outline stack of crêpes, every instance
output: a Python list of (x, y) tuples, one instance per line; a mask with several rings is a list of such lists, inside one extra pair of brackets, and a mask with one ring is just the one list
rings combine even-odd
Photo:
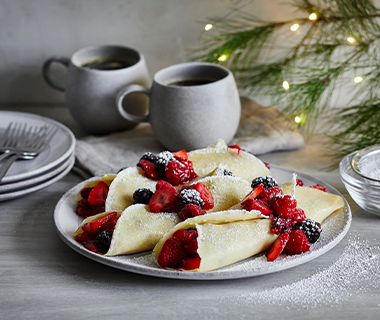
[[(197, 232), (196, 255), (200, 261), (196, 268), (185, 271), (203, 272), (217, 269), (247, 258), (267, 250), (275, 243), (281, 233), (273, 233), (273, 215), (265, 215), (257, 210), (245, 210), (246, 206), (242, 205), (247, 198), (252, 197), (252, 181), (259, 177), (272, 176), (268, 166), (251, 154), (237, 147), (227, 147), (224, 141), (221, 140), (206, 148), (189, 152), (186, 156), (191, 163), (198, 178), (183, 185), (174, 186), (180, 191), (201, 182), (213, 196), (213, 208), (206, 210), (206, 214), (191, 217), (181, 222), (178, 212), (152, 212), (150, 204), (135, 203), (134, 196), (135, 190), (143, 188), (156, 192), (158, 179), (149, 178), (140, 167), (131, 167), (124, 169), (116, 175), (110, 174), (100, 178), (89, 180), (82, 186), (82, 190), (94, 188), (100, 181), (110, 187), (105, 199), (104, 212), (86, 218), (74, 234), (74, 238), (81, 238), (92, 222), (102, 220), (112, 212), (117, 219), (107, 251), (99, 253), (108, 256), (125, 255), (153, 249), (153, 258), (157, 261), (168, 240), (179, 234), (178, 230), (192, 230)], [(344, 201), (340, 196), (324, 192), (318, 189), (304, 186), (296, 186), (296, 179), (294, 174), (292, 180), (278, 186), (285, 195), (289, 195), (297, 201), (297, 208), (301, 208), (307, 217), (319, 223), (344, 205)], [(82, 199), (81, 192), (77, 195), (77, 203)]]

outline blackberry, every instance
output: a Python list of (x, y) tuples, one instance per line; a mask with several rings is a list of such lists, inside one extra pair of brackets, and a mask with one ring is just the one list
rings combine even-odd
[(94, 241), (96, 246), (100, 252), (104, 253), (108, 251), (110, 246), (113, 233), (112, 231), (108, 230), (104, 230), (98, 234)]
[(153, 193), (150, 189), (144, 188), (140, 188), (134, 191), (133, 198), (135, 203), (148, 204), (149, 202), (149, 201), (153, 195)]
[(150, 152), (145, 152), (147, 153), (144, 153), (140, 159), (138, 165), (137, 163), (138, 167), (140, 165), (140, 161), (143, 160), (144, 160), (154, 163), (156, 159), (156, 155), (154, 155), (154, 154)]
[(197, 190), (193, 189), (185, 189), (180, 192), (180, 193), (178, 205), (180, 210), (188, 204), (192, 204), (202, 207), (204, 206), (204, 202), (201, 197), (199, 192)]
[(155, 168), (160, 172), (165, 172), (165, 168), (168, 162), (175, 159), (172, 153), (168, 151), (162, 151), (164, 152), (160, 152), (156, 157), (155, 162), (154, 160)]
[(226, 169), (223, 171), (223, 175), (226, 176), (234, 176), (232, 172)]
[(298, 229), (302, 230), (308, 239), (310, 243), (315, 243), (319, 238), (322, 231), (321, 224), (309, 218), (307, 218), (301, 222), (294, 225), (293, 229)]
[(269, 188), (273, 187), (278, 186), (278, 184), (275, 179), (270, 176), (263, 176), (253, 179), (251, 186), (252, 188), (256, 188), (259, 184), (263, 184), (264, 188)]

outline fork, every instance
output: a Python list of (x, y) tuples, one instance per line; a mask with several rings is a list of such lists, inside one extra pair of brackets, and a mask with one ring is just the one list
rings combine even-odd
[(57, 128), (51, 127), (45, 125), (37, 128), (30, 127), (27, 131), (27, 125), (20, 123), (10, 123), (5, 132), (0, 139), (0, 152), (4, 152), (4, 154), (0, 156), (0, 161), (8, 157), (5, 163), (0, 168), (0, 182), (14, 161), (20, 158), (25, 159), (33, 159), (44, 150), (57, 131)]

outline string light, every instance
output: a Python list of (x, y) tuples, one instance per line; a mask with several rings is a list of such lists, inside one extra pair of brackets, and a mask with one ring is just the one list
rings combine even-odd
[(301, 122), (301, 118), (298, 116), (296, 116), (295, 119), (294, 119), (296, 123), (300, 123)]
[(355, 41), (355, 39), (354, 38), (350, 36), (350, 37), (347, 38), (347, 41), (350, 43), (354, 43)]
[(213, 25), (211, 24), (206, 24), (205, 29), (207, 31), (213, 28)]
[(286, 81), (283, 81), (283, 87), (286, 91), (287, 90), (289, 89), (289, 85), (288, 81), (284, 80)]
[(364, 79), (360, 76), (356, 76), (354, 79), (354, 82), (358, 84), (362, 82), (363, 80)]
[(227, 58), (227, 56), (223, 54), (224, 55), (221, 55), (218, 59), (218, 61), (225, 61)]
[(309, 20), (313, 21), (317, 20), (318, 17), (316, 13), (311, 13), (309, 16)]
[(293, 24), (290, 28), (290, 30), (294, 32), (298, 30), (299, 26), (299, 24), (295, 23), (297, 24)]

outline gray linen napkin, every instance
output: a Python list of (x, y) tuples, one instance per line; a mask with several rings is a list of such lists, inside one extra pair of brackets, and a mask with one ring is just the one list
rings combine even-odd
[[(136, 165), (142, 154), (148, 151), (154, 153), (158, 153), (164, 149), (155, 138), (150, 125), (146, 124), (140, 124), (134, 129), (105, 136), (100, 137), (90, 136), (78, 140), (76, 146), (76, 163), (73, 170), (79, 174), (84, 178), (118, 172), (121, 168)], [(251, 100), (247, 98), (241, 98), (242, 108), (242, 113), (240, 125), (234, 139), (230, 144), (237, 144), (246, 150), (256, 155), (264, 154), (275, 151), (297, 149), (303, 147), (304, 143), (303, 138), (299, 132), (291, 129), (290, 125), (281, 115), (281, 111), (275, 107), (262, 107)]]

